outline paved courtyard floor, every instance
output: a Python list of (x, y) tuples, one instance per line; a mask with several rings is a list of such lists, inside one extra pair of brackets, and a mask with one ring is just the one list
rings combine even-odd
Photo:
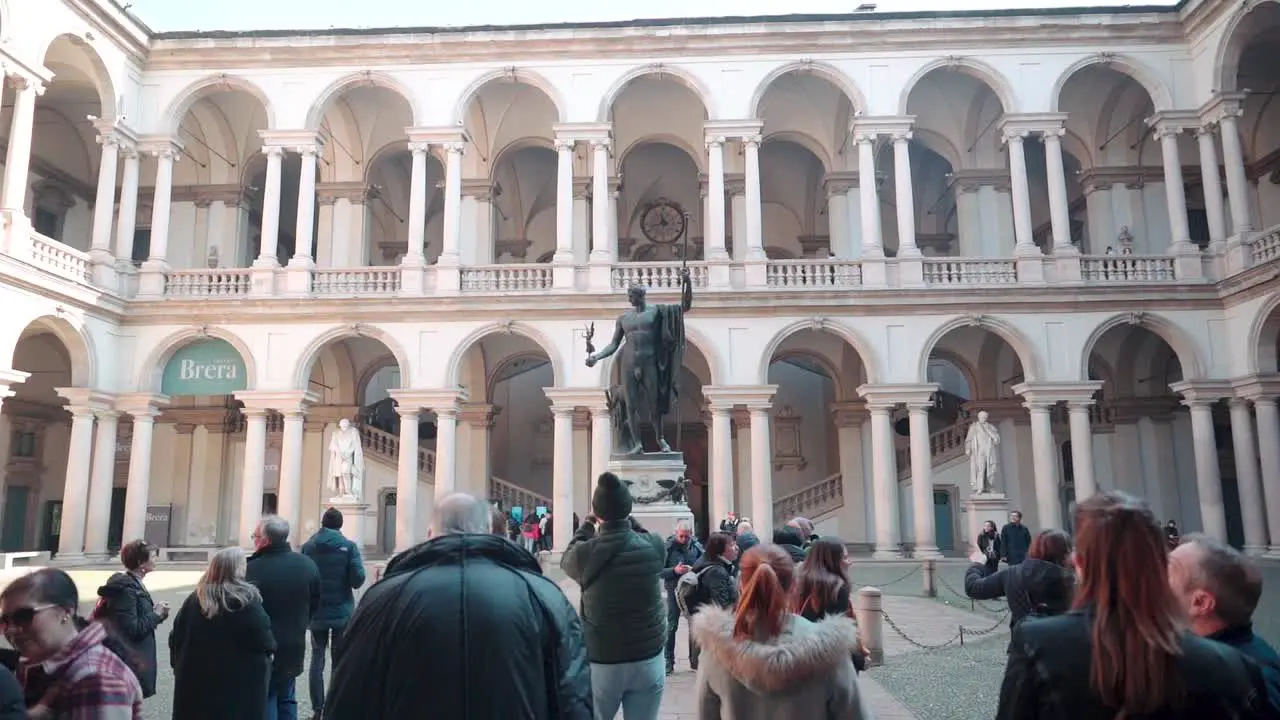
[[(885, 664), (860, 676), (860, 684), (879, 720), (978, 720), (992, 717), (997, 703), (1007, 640), (1007, 623), (1002, 602), (974, 603), (960, 596), (965, 563), (939, 564), (936, 598), (922, 597), (922, 576), (917, 566), (909, 563), (864, 563), (857, 563), (852, 573), (856, 586), (880, 586), (884, 591), (884, 612), (902, 632), (885, 623)], [(677, 645), (677, 672), (669, 678), (662, 706), (662, 720), (691, 720), (696, 717), (695, 674), (687, 665), (685, 624), (682, 620)], [(1265, 590), (1255, 621), (1258, 631), (1274, 645), (1280, 645), (1280, 564), (1268, 563), (1264, 566)], [(200, 572), (196, 570), (159, 570), (146, 580), (156, 599), (166, 601), (176, 609), (188, 595)], [(170, 719), (173, 679), (167, 664), (167, 622), (158, 631), (160, 673), (157, 696), (148, 701), (143, 716), (146, 720)], [(112, 571), (106, 570), (77, 570), (73, 573), (84, 599), (91, 602), (98, 587)], [(304, 675), (297, 684), (300, 719), (312, 716)], [(547, 574), (561, 584), (572, 603), (577, 604), (578, 588), (552, 568)], [(964, 627), (963, 645), (957, 636)]]

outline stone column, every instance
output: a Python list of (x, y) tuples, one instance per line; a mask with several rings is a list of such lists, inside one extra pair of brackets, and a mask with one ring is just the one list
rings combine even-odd
[(762, 538), (771, 538), (774, 524), (774, 514), (771, 475), (772, 465), (770, 403), (748, 403), (751, 421), (751, 491), (753, 514), (753, 525), (757, 535)]
[(100, 275), (99, 267), (105, 268), (109, 273), (114, 267), (114, 258), (111, 252), (111, 239), (120, 139), (109, 132), (99, 136), (98, 141), (101, 145), (100, 162), (93, 214), (92, 234), (90, 255), (95, 266), (95, 282), (105, 283), (112, 277)]
[(609, 159), (610, 143), (607, 139), (591, 140), (593, 156), (592, 199), (592, 237), (590, 262), (594, 264), (612, 264), (616, 256), (615, 239), (612, 235), (610, 221)]
[(288, 264), (292, 267), (314, 269), (315, 265), (313, 257), (313, 237), (315, 224), (317, 156), (320, 149), (315, 145), (297, 147), (301, 162), (295, 231), (295, 253)]
[(833, 414), (838, 436), (839, 465), (842, 478), (842, 494), (844, 505), (840, 515), (840, 529), (842, 538), (849, 542), (870, 543), (872, 539), (866, 526), (867, 484), (864, 469), (862, 425), (867, 416), (865, 405), (859, 402), (839, 402), (834, 405)]
[(1004, 132), (1004, 138), (1007, 144), (1011, 179), (1011, 189), (1015, 237), (1015, 255), (1038, 255), (1042, 253), (1034, 243), (1028, 181), (1026, 168), (1024, 144), (1025, 131), (1007, 128)]
[(436, 262), (441, 265), (457, 265), (459, 261), (459, 242), (461, 234), (461, 210), (462, 156), (465, 149), (465, 144), (457, 141), (443, 144), (447, 156), (444, 195), (443, 221), (444, 229), (441, 254)]
[(1206, 214), (1209, 228), (1210, 242), (1220, 244), (1226, 240), (1226, 224), (1219, 164), (1214, 136), (1215, 127), (1211, 124), (1196, 129)]
[(58, 551), (59, 559), (70, 560), (84, 557), (86, 518), (88, 506), (94, 425), (95, 417), (92, 409), (82, 405), (72, 405), (67, 408), (72, 416), (72, 421), (63, 495), (63, 503)]
[(713, 402), (710, 407), (711, 420), (710, 467), (710, 510), (709, 515), (712, 524), (725, 517), (730, 510), (735, 510), (734, 501), (733, 452), (731, 418), (732, 405)]
[(157, 161), (157, 170), (153, 197), (149, 257), (142, 265), (142, 276), (140, 280), (139, 295), (160, 296), (164, 290), (164, 273), (168, 271), (167, 254), (167, 246), (171, 215), (171, 200), (173, 165), (176, 158), (176, 148), (169, 146), (153, 151)]
[(706, 137), (706, 145), (708, 152), (708, 186), (706, 227), (704, 243), (704, 257), (709, 261), (728, 261), (728, 256), (725, 244), (725, 216), (724, 137)]
[(1225, 542), (1227, 538), (1225, 511), (1212, 415), (1212, 406), (1216, 400), (1201, 398), (1183, 400), (1183, 404), (1189, 408), (1192, 428), (1198, 493), (1201, 511), (1202, 529), (1206, 535)]
[(437, 505), (442, 499), (456, 491), (457, 441), (457, 418), (459, 409), (456, 404), (433, 408), (436, 417), (437, 425), (437, 438), (435, 472), (435, 501)]
[(1190, 235), (1187, 215), (1184, 182), (1178, 148), (1177, 136), (1182, 129), (1174, 127), (1162, 126), (1156, 132), (1161, 147), (1165, 187), (1171, 233), (1171, 251), (1187, 253), (1195, 251), (1190, 241)]
[(280, 214), (281, 168), (284, 149), (278, 146), (267, 146), (262, 149), (267, 159), (259, 254), (252, 266), (259, 268), (278, 268), (278, 239)]
[(94, 443), (91, 479), (88, 495), (88, 509), (85, 530), (85, 554), (93, 558), (105, 559), (107, 555), (111, 500), (115, 468), (115, 458), (119, 412), (114, 410), (100, 410), (95, 412), (97, 421), (96, 436)]
[(411, 154), (411, 183), (409, 207), (409, 215), (407, 221), (407, 251), (402, 260), (402, 265), (420, 267), (424, 265), (424, 252), (427, 200), (426, 178), (428, 143), (422, 142), (410, 142), (409, 147)]
[(1034, 477), (1036, 493), (1037, 521), (1040, 527), (1045, 528), (1057, 527), (1062, 523), (1062, 513), (1056, 449), (1052, 432), (1050, 409), (1056, 402), (1029, 398), (1024, 404), (1030, 415)]
[(35, 82), (19, 76), (9, 76), (6, 81), (14, 90), (14, 99), (4, 172), (4, 182), (0, 207), (20, 215), (24, 213), (32, 146), (35, 104), (37, 89)]
[(1068, 402), (1069, 426), (1072, 449), (1072, 457), (1074, 489), (1077, 504), (1096, 494), (1098, 489), (1095, 474), (1092, 443), (1093, 439), (1089, 412), (1094, 400), (1078, 400)]
[(135, 149), (124, 149), (122, 153), (124, 157), (120, 193), (120, 205), (117, 219), (115, 253), (118, 266), (132, 269), (133, 246), (136, 224), (137, 201), (140, 169), (140, 159)]
[(241, 490), (238, 539), (243, 547), (252, 547), (254, 543), (252, 536), (262, 516), (262, 503), (265, 469), (266, 435), (266, 408), (245, 408), (242, 411), (246, 421), (244, 459)]
[(573, 406), (554, 404), (551, 409), (553, 414), (553, 446), (552, 531), (553, 551), (562, 553), (573, 536), (572, 514), (573, 510)]
[(884, 258), (879, 201), (877, 194), (876, 172), (874, 157), (874, 142), (876, 137), (875, 133), (858, 133), (856, 137), (859, 165), (859, 188), (862, 238), (861, 258)]
[(600, 404), (590, 406), (591, 416), (591, 486), (594, 486), (595, 480), (603, 473), (607, 471), (613, 445), (612, 428), (612, 419), (608, 409), (601, 400)]
[[(153, 405), (149, 404), (140, 407), (127, 410), (134, 420), (130, 450), (129, 466), (124, 513), (123, 543), (144, 538), (149, 491), (154, 423), (154, 419), (159, 413), (159, 409)], [(188, 516), (188, 524), (192, 521)]]
[(1065, 133), (1065, 128), (1059, 127), (1044, 131), (1043, 140), (1046, 157), (1047, 179), (1053, 243), (1053, 251), (1055, 255), (1070, 254), (1077, 251), (1071, 240), (1069, 206), (1061, 142), (1061, 138)]
[(1248, 200), (1249, 186), (1246, 175), (1244, 157), (1240, 139), (1237, 119), (1243, 111), (1239, 108), (1234, 108), (1223, 113), (1220, 123), (1228, 193), (1232, 219), (1232, 235), (1254, 231)]
[(557, 153), (556, 232), (556, 247), (552, 262), (559, 265), (571, 265), (573, 261), (573, 154), (575, 141), (571, 139), (557, 138), (554, 142)]
[(1257, 423), (1258, 441), (1262, 480), (1270, 533), (1270, 556), (1280, 555), (1280, 410), (1274, 397), (1255, 396), (1254, 405)]
[[(277, 514), (287, 521), (294, 530), (294, 543), (299, 546), (303, 540), (300, 533), (301, 524), (303, 457), (306, 403), (282, 410), (283, 424), (281, 462), (277, 500)], [(325, 492), (323, 481), (321, 492)]]
[[(921, 253), (916, 243), (915, 213), (909, 145), (912, 135), (910, 130), (893, 134), (895, 169), (895, 191), (896, 197), (899, 245), (897, 256), (901, 258), (906, 257), (919, 257)], [(932, 518), (932, 500), (930, 496), (930, 518)]]
[(419, 476), (418, 454), (419, 444), (419, 407), (402, 405), (396, 408), (400, 418), (399, 437), (399, 452), (397, 468), (396, 503), (396, 527), (395, 552), (401, 552), (415, 545), (417, 541), (417, 504)]
[(1260, 478), (1252, 416), (1248, 400), (1241, 398), (1233, 398), (1229, 401), (1232, 436), (1239, 498), (1244, 536), (1244, 552), (1253, 555), (1261, 555), (1267, 551), (1267, 524), (1263, 491)]
[(913, 558), (941, 558), (937, 545), (933, 496), (932, 459), (928, 418), (928, 411), (932, 406), (932, 402), (912, 402), (907, 404), (909, 415), (911, 467), (915, 541)]
[(828, 180), (826, 186), (828, 223), (829, 227), (829, 248), (832, 255), (839, 259), (849, 259), (852, 254), (850, 248), (849, 217), (847, 202), (847, 188)]
[(895, 403), (879, 401), (868, 401), (867, 406), (871, 416), (873, 491), (875, 514), (875, 549), (872, 557), (878, 559), (892, 559), (901, 557), (899, 527), (897, 470), (890, 415)]
[(758, 136), (743, 138), (744, 154), (744, 191), (746, 206), (745, 220), (747, 243), (747, 261), (764, 262), (766, 258), (762, 233), (762, 204), (759, 161), (759, 146), (763, 139)]

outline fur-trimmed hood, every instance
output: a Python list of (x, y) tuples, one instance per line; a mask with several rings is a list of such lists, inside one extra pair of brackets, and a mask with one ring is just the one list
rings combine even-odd
[(775, 692), (791, 688), (812, 678), (832, 671), (838, 664), (850, 662), (857, 643), (855, 622), (845, 616), (830, 616), (816, 623), (810, 622), (797, 615), (791, 615), (785, 624), (781, 635), (769, 642), (736, 639), (733, 635), (735, 617), (729, 610), (708, 605), (693, 618), (692, 631), (703, 652), (708, 652), (739, 682), (756, 692)]

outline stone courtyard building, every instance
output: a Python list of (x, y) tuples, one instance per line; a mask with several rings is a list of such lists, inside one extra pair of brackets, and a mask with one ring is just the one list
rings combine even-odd
[(424, 539), (435, 497), (461, 489), (524, 507), (553, 507), (556, 545), (567, 543), (572, 513), (587, 514), (591, 479), (607, 464), (612, 432), (602, 390), (616, 381), (613, 363), (584, 367), (588, 328), (603, 346), (633, 282), (648, 286), (655, 302), (673, 302), (686, 261), (695, 286), (678, 407), (665, 433), (686, 455), (700, 527), (734, 509), (762, 530), (796, 513), (882, 557), (963, 551), (970, 489), (962, 441), (979, 409), (1001, 434), (998, 486), (1033, 527), (1069, 526), (1073, 504), (1104, 487), (1144, 494), (1160, 516), (1261, 553), (1280, 553), (1280, 1), (1188, 0), (1167, 9), (919, 13), (676, 20), (506, 28), (154, 33), (108, 0), (0, 1), (3, 160), (0, 239), (1, 547), (93, 559), (140, 535), (172, 548), (246, 542), (261, 510), (275, 510), (308, 533), (328, 503), (329, 439), (345, 417), (362, 433), (367, 474), (354, 531), (370, 553), (388, 553)]

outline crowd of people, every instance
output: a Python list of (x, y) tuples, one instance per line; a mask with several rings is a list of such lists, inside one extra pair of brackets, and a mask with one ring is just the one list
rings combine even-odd
[[(858, 720), (872, 716), (858, 682), (867, 660), (852, 608), (851, 561), (842, 540), (817, 535), (812, 521), (794, 517), (762, 544), (747, 519), (729, 514), (702, 544), (684, 521), (665, 539), (637, 523), (626, 483), (604, 472), (593, 489), (592, 512), (578, 526), (559, 563), (582, 592), (576, 608), (527, 545), (511, 538), (510, 516), (473, 495), (453, 494), (438, 502), (428, 540), (394, 557), (356, 606), (353, 593), (367, 580), (358, 545), (342, 535), (342, 513), (329, 508), (317, 533), (294, 551), (288, 523), (275, 515), (261, 518), (251, 556), (238, 548), (220, 549), (176, 614), (152, 598), (143, 580), (155, 568), (155, 548), (137, 540), (120, 551), (125, 570), (105, 581), (89, 619), (81, 618), (79, 590), (66, 572), (50, 567), (22, 576), (0, 591), (0, 627), (14, 649), (0, 654), (13, 673), (0, 670), (0, 719), (138, 720), (157, 683), (156, 628), (170, 619), (169, 661), (174, 673), (173, 717), (185, 720), (297, 718), (296, 685), (311, 638), (308, 684), (315, 719), (338, 720), (438, 717), (594, 720), (656, 720), (669, 676), (676, 672), (677, 627), (686, 621), (699, 719), (820, 718)], [(1180, 536), (1176, 547), (1142, 500), (1107, 491), (1077, 505), (1074, 536), (1049, 528), (1032, 535), (1015, 512), (1003, 528), (985, 525), (964, 586), (975, 599), (1007, 598), (1012, 626), (996, 718), (1232, 718), (1280, 718), (1280, 656), (1251, 630), (1262, 576), (1253, 561), (1226, 544), (1200, 535)], [(334, 666), (328, 694), (324, 683), (326, 655)]]

